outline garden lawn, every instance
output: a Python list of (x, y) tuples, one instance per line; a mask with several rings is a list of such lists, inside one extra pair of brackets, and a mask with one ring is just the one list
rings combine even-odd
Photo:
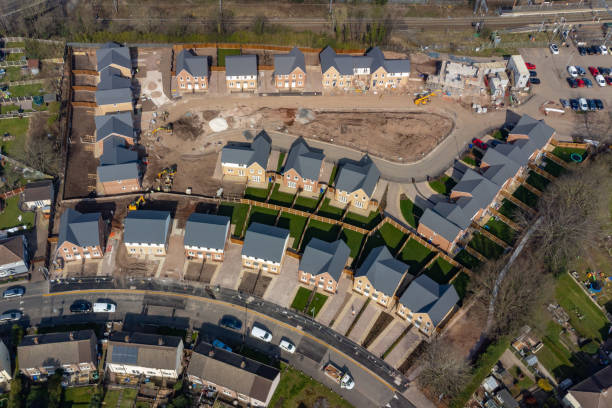
[(251, 210), (250, 217), (248, 221), (248, 225), (254, 222), (273, 226), (274, 225), (279, 212), (278, 211), (262, 207), (253, 206)]
[(430, 187), (435, 191), (441, 194), (448, 195), (453, 187), (457, 184), (452, 178), (446, 175), (444, 175), (436, 179), (429, 182)]
[(231, 218), (231, 224), (235, 224), (234, 235), (239, 237), (243, 235), (242, 234), (249, 206), (245, 204), (239, 204), (231, 203), (225, 202), (227, 203), (223, 203), (219, 206), (218, 215), (222, 215), (227, 216)]
[[(512, 366), (509, 371), (516, 380), (518, 382), (512, 386), (510, 391), (514, 398), (520, 394), (522, 390), (526, 390), (530, 388), (535, 382), (526, 375), (522, 371), (518, 366)], [(524, 375), (522, 379), (520, 378), (521, 374)]]
[(13, 112), (17, 112), (19, 110), (19, 106), (15, 105), (1, 105), (0, 108), (0, 114), (4, 114)]
[(454, 259), (461, 264), (469, 269), (473, 269), (477, 267), (481, 264), (480, 260), (471, 255), (471, 254), (464, 249), (462, 249), (455, 257)]
[(336, 173), (337, 175), (338, 166), (334, 165), (334, 167), (332, 169), (331, 176), (330, 174), (329, 184), (330, 186), (333, 185), (335, 179)]
[(503, 199), (502, 204), (498, 211), (503, 215), (510, 219), (514, 221), (516, 221), (517, 215), (520, 210), (521, 212), (521, 209), (513, 203), (507, 199)]
[(301, 251), (303, 251), (305, 247), (313, 237), (320, 239), (324, 241), (329, 242), (335, 241), (340, 231), (340, 226), (321, 222), (316, 220), (311, 219), (305, 232), (304, 238), (303, 239)]
[(350, 212), (347, 213), (343, 221), (349, 224), (369, 230), (374, 228), (382, 219), (381, 214), (377, 211), (371, 211), (368, 217), (357, 214)]
[(388, 223), (385, 223), (372, 235), (368, 237), (361, 257), (359, 260), (359, 265), (365, 260), (371, 251), (373, 249), (386, 244), (393, 256), (398, 251), (406, 237), (406, 235), (399, 230)]
[(25, 54), (23, 53), (17, 52), (19, 53), (11, 53), (6, 56), (6, 61), (19, 61), (25, 58)]
[(317, 382), (296, 369), (283, 363), (280, 381), (273, 396), (268, 407), (273, 408), (313, 407), (325, 400), (327, 400), (325, 406), (332, 408), (350, 408), (353, 406), (347, 402), (339, 395), (334, 392), (327, 386)]
[(512, 195), (534, 209), (535, 208), (538, 200), (538, 196), (523, 186), (519, 186)]
[(288, 229), (290, 236), (294, 238), (294, 241), (292, 246), (294, 249), (298, 249), (298, 245), (306, 223), (307, 218), (284, 212), (280, 216), (277, 226), (281, 228)]
[(280, 185), (275, 183), (272, 193), (268, 202), (274, 204), (281, 206), (289, 207), (293, 201), (294, 195), (282, 192), (279, 191)]
[(457, 271), (455, 267), (451, 264), (439, 256), (424, 272), (428, 276), (435, 281), (440, 284), (447, 284)]
[(117, 407), (118, 401), (119, 401), (120, 391), (118, 390), (110, 390), (110, 389), (106, 391), (106, 392), (103, 403), (105, 407)]
[(119, 408), (132, 408), (133, 405), (137, 395), (137, 390), (130, 388), (125, 388), (123, 391), (121, 403), (120, 402)]
[(241, 55), (241, 50), (239, 49), (225, 49), (219, 48), (217, 51), (217, 65), (221, 67), (225, 67), (225, 57), (229, 55)]
[(358, 254), (364, 239), (364, 235), (358, 232), (350, 230), (346, 228), (342, 230), (341, 238), (347, 245), (350, 249), (350, 257), (355, 258)]
[(19, 81), (25, 79), (23, 78), (29, 76), (27, 75), (23, 75), (21, 71), (21, 67), (5, 67), (6, 73), (4, 77), (1, 81), (4, 82), (10, 82)]
[(89, 386), (87, 387), (78, 387), (66, 388), (64, 392), (62, 407), (69, 408), (88, 408), (90, 404), (92, 396), (94, 392), (94, 386)]
[(558, 177), (566, 171), (564, 168), (546, 157), (544, 157), (542, 167), (541, 167), (543, 170), (556, 177)]
[(516, 231), (514, 230), (502, 221), (495, 218), (496, 217), (491, 217), (487, 223), (484, 227), (485, 229), (508, 244), (512, 245), (516, 236)]
[(343, 213), (343, 209), (336, 207), (330, 205), (330, 198), (325, 198), (317, 214), (323, 217), (339, 220)]
[[(19, 201), (19, 196), (14, 196), (7, 199), (6, 202), (6, 207), (4, 211), (0, 215), (0, 229), (6, 229), (22, 225), (26, 225), (30, 228), (34, 226), (34, 212), (23, 212), (19, 209), (18, 205)], [(18, 221), (18, 217), (20, 214), (22, 217), (22, 222)]]
[(470, 278), (466, 273), (463, 272), (462, 271), (452, 283), (460, 299), (464, 298), (467, 292), (467, 288), (469, 284)]
[(295, 297), (291, 304), (291, 308), (303, 312), (307, 304), (309, 298), (312, 292), (312, 291), (303, 287), (299, 287)]
[(300, 196), (298, 196), (295, 201), (294, 206), (293, 208), (299, 210), (309, 212), (313, 212), (317, 205), (318, 201), (319, 200), (304, 197)]
[(38, 83), (39, 84), (18, 85), (14, 86), (10, 86), (8, 90), (12, 97), (29, 96), (43, 95), (45, 92), (44, 88), (44, 84)]
[(286, 154), (285, 152), (280, 152), (277, 164), (277, 172), (280, 172), (282, 168)]
[(475, 158), (470, 155), (464, 155), (461, 160), (465, 163), (471, 166), (476, 166), (476, 162)]
[(244, 197), (251, 200), (264, 201), (265, 201), (268, 195), (270, 187), (267, 188), (269, 189), (263, 189), (250, 187), (246, 187), (244, 194)]
[(526, 180), (527, 183), (541, 191), (544, 191), (550, 182), (550, 181), (541, 175), (535, 172), (531, 171), (529, 174), (528, 178)]
[(423, 210), (419, 207), (414, 204), (410, 199), (406, 198), (402, 198), (400, 201), (400, 208), (403, 216), (407, 223), (414, 228), (417, 228), (418, 220), (423, 214)]
[(4, 44), (4, 48), (25, 48), (25, 42), (21, 42), (19, 41), (17, 42), (7, 42)]
[(409, 273), (415, 276), (424, 266), (428, 262), (435, 256), (435, 253), (414, 239), (410, 238), (399, 256), (399, 260), (409, 265), (410, 267)]
[(328, 296), (322, 293), (318, 292), (316, 292), (310, 304), (306, 313), (314, 318), (318, 315), (319, 311), (321, 310), (325, 303), (328, 298)]
[(0, 137), (6, 133), (14, 136), (14, 140), (3, 142), (0, 141), (0, 146), (2, 146), (2, 152), (12, 157), (19, 158), (25, 155), (25, 145), (29, 123), (29, 118), (16, 118), (12, 119), (6, 119), (0, 120)]
[(551, 152), (558, 157), (564, 161), (568, 163), (573, 162), (570, 156), (573, 153), (580, 155), (583, 159), (586, 155), (586, 149), (578, 148), (572, 148), (557, 147)]
[(498, 258), (503, 254), (504, 248), (503, 248), (483, 235), (477, 232), (475, 232), (472, 239), (468, 245), (480, 253), (484, 256), (489, 259), (494, 259)]

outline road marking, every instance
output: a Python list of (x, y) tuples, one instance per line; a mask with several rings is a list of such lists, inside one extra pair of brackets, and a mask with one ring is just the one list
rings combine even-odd
[[(82, 294), (111, 293), (142, 294), (155, 294), (179, 297), (212, 303), (231, 307), (237, 310), (243, 311), (244, 307), (235, 305), (221, 300), (206, 298), (193, 295), (168, 292), (141, 290), (119, 289), (90, 289), (88, 290), (80, 290), (43, 294), (42, 297), (48, 297), (65, 295)], [(284, 327), (295, 332), (331, 349), (345, 358), (349, 360), (362, 369), (367, 372), (378, 381), (394, 393), (401, 393), (395, 388), (390, 385), (375, 373), (350, 356), (334, 347), (315, 337), (292, 326), (249, 308), (250, 312)]]

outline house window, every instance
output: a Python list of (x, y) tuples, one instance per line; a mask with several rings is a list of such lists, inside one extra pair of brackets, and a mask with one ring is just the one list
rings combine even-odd
[(297, 181), (299, 180), (299, 177), (298, 176), (294, 176), (294, 180)]
[(230, 391), (226, 390), (225, 390), (222, 392), (226, 395), (231, 396), (232, 394)]
[(68, 252), (68, 248), (63, 248), (64, 252)]
[(233, 87), (234, 85), (233, 81), (232, 83), (231, 81), (229, 84), (230, 87)]
[(301, 86), (303, 84), (302, 81), (298, 81), (298, 85)]
[(130, 253), (135, 253), (135, 249), (134, 248), (130, 248)]
[(331, 279), (329, 279), (328, 284), (331, 284), (329, 285), (333, 284), (333, 280)]
[(254, 169), (251, 169), (249, 170), (252, 175), (254, 173)]
[(190, 82), (191, 81), (189, 76), (188, 78), (187, 76), (187, 82)]
[(196, 254), (192, 251), (190, 251), (188, 252), (189, 256), (193, 256)]
[(78, 248), (74, 247), (71, 249), (76, 252), (78, 250), (76, 249)]
[(184, 89), (185, 88), (185, 84), (183, 82), (182, 84), (181, 82), (180, 87)]
[(326, 74), (326, 78), (329, 78), (331, 76), (328, 74)]
[(250, 82), (249, 84), (252, 88), (254, 86), (254, 82)]
[(333, 290), (333, 286), (331, 285), (330, 284), (327, 288), (327, 290), (332, 291)]
[(343, 81), (340, 81), (339, 85), (342, 86), (343, 86)]
[(326, 80), (325, 85), (329, 85), (329, 81), (327, 81)]
[(305, 191), (312, 191), (312, 185), (305, 185), (304, 188)]
[(183, 82), (184, 80), (185, 79), (181, 76), (180, 78), (179, 76), (180, 81)]
[(221, 259), (221, 255), (219, 254), (215, 254), (215, 259)]
[(262, 170), (260, 168), (258, 171), (258, 174), (262, 174)]
[(286, 177), (288, 178), (286, 179), (288, 179), (292, 178), (291, 177), (288, 173)]
[(93, 254), (93, 256), (99, 256), (99, 252), (98, 251), (94, 251)]
[(303, 78), (303, 74), (299, 74), (298, 78), (301, 79)]
[(301, 281), (306, 282), (307, 282), (307, 276), (304, 274), (303, 276), (302, 274)]
[(160, 254), (163, 252), (162, 249), (157, 249), (157, 253)]
[(295, 79), (296, 77), (296, 75), (294, 74), (292, 74), (292, 79)]

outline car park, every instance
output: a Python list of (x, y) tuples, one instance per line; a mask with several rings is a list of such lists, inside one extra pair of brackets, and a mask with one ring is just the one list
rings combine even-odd
[(606, 46), (605, 45), (601, 45), (600, 48), (600, 53), (603, 55), (608, 55), (608, 50)]
[(605, 79), (608, 85), (612, 86), (612, 78), (611, 76), (607, 76), (606, 78), (605, 76)]
[(578, 75), (582, 76), (586, 75), (586, 72), (583, 67), (579, 66), (575, 66), (576, 71), (577, 69)]
[(528, 62), (525, 63), (528, 70), (534, 70), (536, 69), (536, 65)]
[(272, 338), (272, 334), (268, 331), (258, 326), (254, 325), (251, 331), (251, 335), (254, 337), (259, 339), (265, 342), (271, 342)]
[(588, 68), (588, 69), (591, 74), (591, 75), (595, 77), (595, 76), (599, 75), (599, 70), (598, 72), (597, 68), (591, 66), (589, 67)]
[(576, 80), (577, 86), (578, 87), (585, 87), (586, 85), (583, 79), (578, 79)]
[(91, 312), (92, 308), (92, 307), (91, 303), (85, 300), (76, 300), (70, 307), (70, 312), (75, 313), (84, 313)]
[(220, 325), (233, 330), (240, 330), (242, 327), (242, 322), (238, 319), (232, 316), (226, 315), (227, 316), (223, 316), (220, 322)]
[(221, 341), (217, 339), (214, 339), (212, 343), (213, 346), (217, 348), (226, 350), (227, 351), (232, 352), (232, 348), (227, 345)]
[(480, 139), (476, 138), (473, 138), (472, 141), (473, 144), (480, 149), (485, 150), (489, 149), (488, 148), (488, 145)]
[(590, 79), (586, 78), (582, 78), (582, 80), (587, 88), (591, 88), (593, 86), (593, 82)]
[(97, 302), (93, 304), (93, 312), (96, 313), (114, 313), (116, 310), (116, 305), (112, 304), (113, 303), (101, 302)]
[(540, 79), (535, 77), (530, 77), (529, 80), (530, 84), (537, 85), (541, 83)]
[(0, 322), (15, 321), (20, 320), (22, 316), (22, 312), (18, 311), (7, 311), (0, 315)]
[(587, 111), (588, 109), (588, 104), (585, 98), (580, 98), (579, 101), (579, 103), (581, 111)]
[(578, 111), (579, 109), (579, 103), (577, 99), (570, 99), (570, 105), (572, 110), (574, 111)]
[(596, 104), (595, 103), (593, 99), (587, 99), (587, 103), (590, 111), (593, 111), (597, 110)]
[(8, 299), (6, 298), (20, 297), (24, 295), (25, 293), (25, 288), (20, 286), (16, 286), (6, 289), (3, 293), (3, 298)]
[(605, 87), (606, 85), (606, 81), (602, 75), (597, 75), (595, 78), (595, 79), (597, 83), (600, 87)]
[(566, 99), (560, 99), (560, 102), (563, 107), (563, 108), (567, 108), (570, 107), (569, 101)]
[(575, 88), (578, 87), (578, 84), (576, 79), (569, 77), (568, 76), (567, 81), (568, 83), (571, 88)]
[(611, 71), (610, 68), (604, 67), (597, 67), (601, 75), (610, 75)]
[(603, 110), (604, 108), (604, 106), (602, 100), (598, 99), (594, 99), (594, 100), (597, 110)]
[(579, 45), (578, 50), (579, 54), (582, 56), (586, 55), (587, 54), (586, 47), (580, 46)]
[(578, 69), (577, 71), (576, 67), (569, 65), (571, 66), (567, 66), (567, 70), (571, 77), (576, 78), (578, 75)]
[(557, 45), (553, 43), (554, 44), (550, 44), (550, 50), (554, 56), (559, 54), (559, 49)]
[(279, 345), (280, 348), (292, 354), (295, 353), (296, 348), (294, 344), (288, 340), (286, 339), (282, 339)]

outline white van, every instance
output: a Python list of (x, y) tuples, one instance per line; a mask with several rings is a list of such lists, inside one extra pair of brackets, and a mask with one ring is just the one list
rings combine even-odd
[(113, 313), (116, 311), (116, 307), (114, 304), (108, 303), (94, 303), (93, 306), (93, 312), (96, 313)]
[(250, 334), (254, 337), (266, 342), (271, 342), (272, 338), (272, 334), (266, 330), (262, 328), (258, 327), (254, 325)]

